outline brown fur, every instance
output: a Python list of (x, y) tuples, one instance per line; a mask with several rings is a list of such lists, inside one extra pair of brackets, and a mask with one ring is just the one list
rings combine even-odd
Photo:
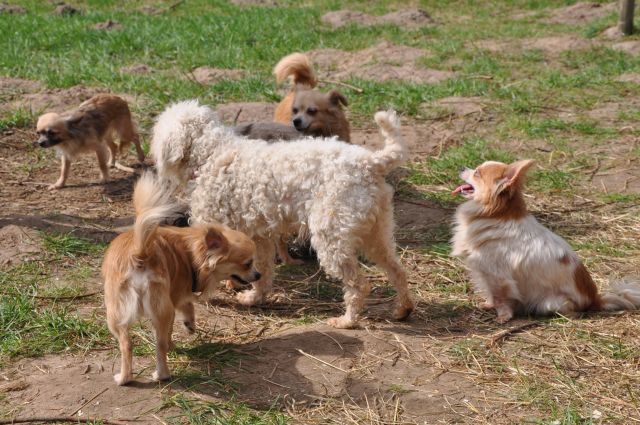
[[(103, 182), (107, 182), (109, 178), (108, 166), (115, 167), (132, 172), (133, 170), (116, 162), (117, 154), (124, 155), (129, 145), (133, 143), (136, 149), (139, 162), (144, 162), (144, 156), (128, 105), (122, 98), (109, 94), (98, 94), (80, 105), (78, 109), (61, 115), (53, 112), (42, 115), (37, 122), (38, 145), (44, 148), (54, 147), (61, 152), (62, 160), (61, 173), (57, 182), (49, 187), (50, 190), (64, 187), (69, 174), (71, 162), (77, 155), (87, 152), (95, 152), (99, 163)], [(114, 140), (114, 136), (118, 137), (118, 144)]]
[(589, 301), (583, 306), (577, 306), (579, 311), (590, 310), (601, 310), (600, 302), (600, 298), (597, 287), (585, 266), (580, 262), (576, 267), (573, 275), (577, 290)]
[(255, 139), (268, 141), (272, 142), (286, 140), (286, 141), (299, 139), (305, 135), (297, 130), (292, 126), (274, 122), (260, 122), (256, 123), (251, 123), (241, 124), (233, 128), (236, 134), (245, 136), (250, 139)]
[(308, 135), (319, 137), (328, 137), (337, 136), (340, 140), (350, 143), (350, 127), (342, 107), (348, 105), (347, 99), (340, 92), (333, 90), (327, 93), (323, 93), (315, 89), (317, 82), (311, 63), (306, 55), (299, 53), (294, 53), (281, 59), (274, 69), (274, 73), (278, 82), (282, 82), (288, 77), (292, 77), (292, 85), (291, 90), (277, 106), (273, 121), (289, 125), (293, 124), (296, 129)]
[(132, 345), (129, 333), (130, 327), (141, 314), (149, 317), (156, 334), (156, 357), (157, 367), (153, 377), (157, 380), (167, 379), (169, 375), (166, 355), (171, 346), (171, 335), (176, 311), (189, 332), (195, 332), (193, 276), (196, 276), (195, 292), (206, 292), (212, 284), (230, 278), (245, 284), (260, 279), (260, 274), (254, 269), (253, 264), (256, 248), (252, 240), (244, 234), (220, 225), (202, 225), (186, 228), (158, 227), (159, 217), (153, 206), (145, 205), (158, 189), (153, 186), (139, 183), (133, 195), (137, 218), (133, 229), (122, 234), (114, 239), (107, 250), (102, 267), (102, 272), (105, 282), (105, 299), (108, 327), (119, 343), (121, 354), (121, 372), (114, 377), (117, 383), (122, 386), (132, 380)]

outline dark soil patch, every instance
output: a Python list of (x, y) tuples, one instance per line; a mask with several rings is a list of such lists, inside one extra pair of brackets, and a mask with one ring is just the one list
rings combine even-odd
[(240, 102), (238, 103), (230, 103), (219, 105), (216, 110), (222, 122), (231, 125), (235, 123), (256, 122), (268, 122), (273, 121), (276, 105), (272, 103), (258, 102), (248, 102), (244, 103)]
[(15, 265), (24, 261), (28, 261), (34, 259), (41, 250), (42, 237), (38, 232), (30, 228), (14, 225), (8, 225), (0, 228), (0, 266), (10, 266)]
[(110, 20), (106, 20), (108, 21), (97, 23), (92, 27), (96, 30), (119, 30), (123, 28), (123, 27), (120, 23)]
[(404, 9), (381, 16), (373, 16), (362, 12), (347, 10), (334, 11), (329, 12), (322, 16), (321, 22), (334, 28), (340, 28), (347, 25), (354, 24), (364, 26), (391, 24), (406, 28), (421, 27), (435, 24), (435, 22), (426, 11), (419, 9)]
[(79, 14), (83, 13), (82, 12), (81, 10), (73, 6), (64, 3), (57, 6), (54, 11), (54, 14), (60, 16), (71, 16)]
[(130, 66), (122, 67), (119, 71), (125, 74), (138, 75), (148, 75), (152, 73), (153, 73), (153, 69), (149, 66), (144, 64), (135, 64)]
[(577, 25), (584, 24), (596, 19), (604, 17), (616, 11), (616, 3), (610, 3), (607, 4), (591, 2), (578, 2), (578, 3), (562, 8), (551, 11), (550, 16), (546, 21), (546, 22), (554, 24)]
[(16, 5), (0, 4), (0, 14), (25, 14), (27, 11), (24, 7)]
[(388, 42), (384, 42), (367, 49), (355, 52), (349, 52), (336, 49), (321, 49), (308, 52), (321, 78), (346, 79), (353, 77), (377, 81), (402, 80), (417, 83), (435, 84), (456, 76), (454, 72), (429, 69), (423, 68), (416, 63), (418, 59), (427, 55), (428, 51), (406, 46), (398, 46)]
[(205, 67), (199, 67), (192, 70), (191, 73), (196, 81), (201, 84), (206, 85), (214, 84), (222, 80), (236, 80), (244, 78), (245, 74), (244, 70), (228, 69), (224, 69)]

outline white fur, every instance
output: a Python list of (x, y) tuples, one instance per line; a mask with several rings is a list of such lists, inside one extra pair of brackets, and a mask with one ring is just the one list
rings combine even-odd
[(536, 314), (567, 313), (589, 309), (615, 310), (640, 308), (640, 283), (628, 282), (612, 286), (609, 290), (597, 296), (594, 304), (576, 285), (574, 272), (581, 264), (580, 259), (564, 239), (544, 227), (531, 215), (516, 219), (478, 218), (480, 207), (473, 199), (461, 205), (456, 212), (454, 230), (452, 255), (461, 257), (470, 271), (475, 290), (487, 299), (487, 307), (495, 307), (500, 321), (508, 320), (512, 317), (493, 296), (502, 288), (510, 299), (518, 301), (516, 307), (524, 312)]
[[(395, 256), (395, 243), (393, 239), (392, 188), (385, 183), (385, 174), (406, 160), (407, 152), (399, 131), (399, 120), (394, 112), (377, 112), (376, 119), (386, 140), (383, 149), (373, 152), (362, 147), (324, 138), (304, 138), (298, 141), (269, 143), (237, 136), (208, 113), (209, 108), (190, 101), (172, 105), (161, 115), (154, 129), (152, 151), (161, 176), (185, 183), (185, 176), (197, 176), (188, 189), (193, 220), (197, 222), (217, 221), (247, 233), (257, 242), (259, 257), (255, 264), (264, 275), (252, 291), (239, 294), (239, 300), (246, 305), (261, 302), (270, 289), (273, 258), (273, 242), (285, 236), (309, 233), (321, 265), (328, 274), (344, 281), (347, 314), (331, 323), (341, 327), (353, 326), (369, 288), (368, 282), (358, 274), (357, 253), (362, 251), (386, 269), (397, 288), (399, 305), (396, 316), (405, 318), (414, 306), (408, 295), (405, 275)], [(165, 155), (167, 151), (181, 151), (181, 155)], [(170, 144), (169, 148), (157, 144)]]

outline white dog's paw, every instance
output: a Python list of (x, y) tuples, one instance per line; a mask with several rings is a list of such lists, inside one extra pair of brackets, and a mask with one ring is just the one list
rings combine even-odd
[(156, 370), (152, 374), (151, 379), (155, 382), (164, 381), (169, 379), (170, 375), (168, 371), (162, 372), (160, 372)]
[(117, 385), (121, 386), (125, 385), (131, 381), (132, 380), (132, 376), (131, 375), (125, 376), (121, 373), (118, 373), (114, 375), (114, 379)]
[(249, 290), (243, 291), (237, 294), (237, 299), (239, 303), (246, 306), (250, 306), (258, 304), (262, 302), (263, 297), (258, 291), (251, 289), (253, 290)]
[(341, 329), (348, 329), (353, 328), (357, 325), (357, 321), (352, 320), (348, 318), (345, 316), (339, 316), (341, 317), (336, 317), (328, 319), (327, 322), (330, 326)]

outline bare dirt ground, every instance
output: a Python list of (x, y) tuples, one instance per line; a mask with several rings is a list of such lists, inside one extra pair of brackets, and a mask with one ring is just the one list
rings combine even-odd
[(411, 28), (434, 25), (435, 21), (430, 16), (427, 12), (421, 9), (404, 9), (379, 16), (374, 16), (361, 12), (348, 10), (344, 10), (329, 12), (322, 16), (321, 21), (325, 24), (335, 28), (340, 28), (347, 25), (354, 24), (364, 26), (391, 24)]

